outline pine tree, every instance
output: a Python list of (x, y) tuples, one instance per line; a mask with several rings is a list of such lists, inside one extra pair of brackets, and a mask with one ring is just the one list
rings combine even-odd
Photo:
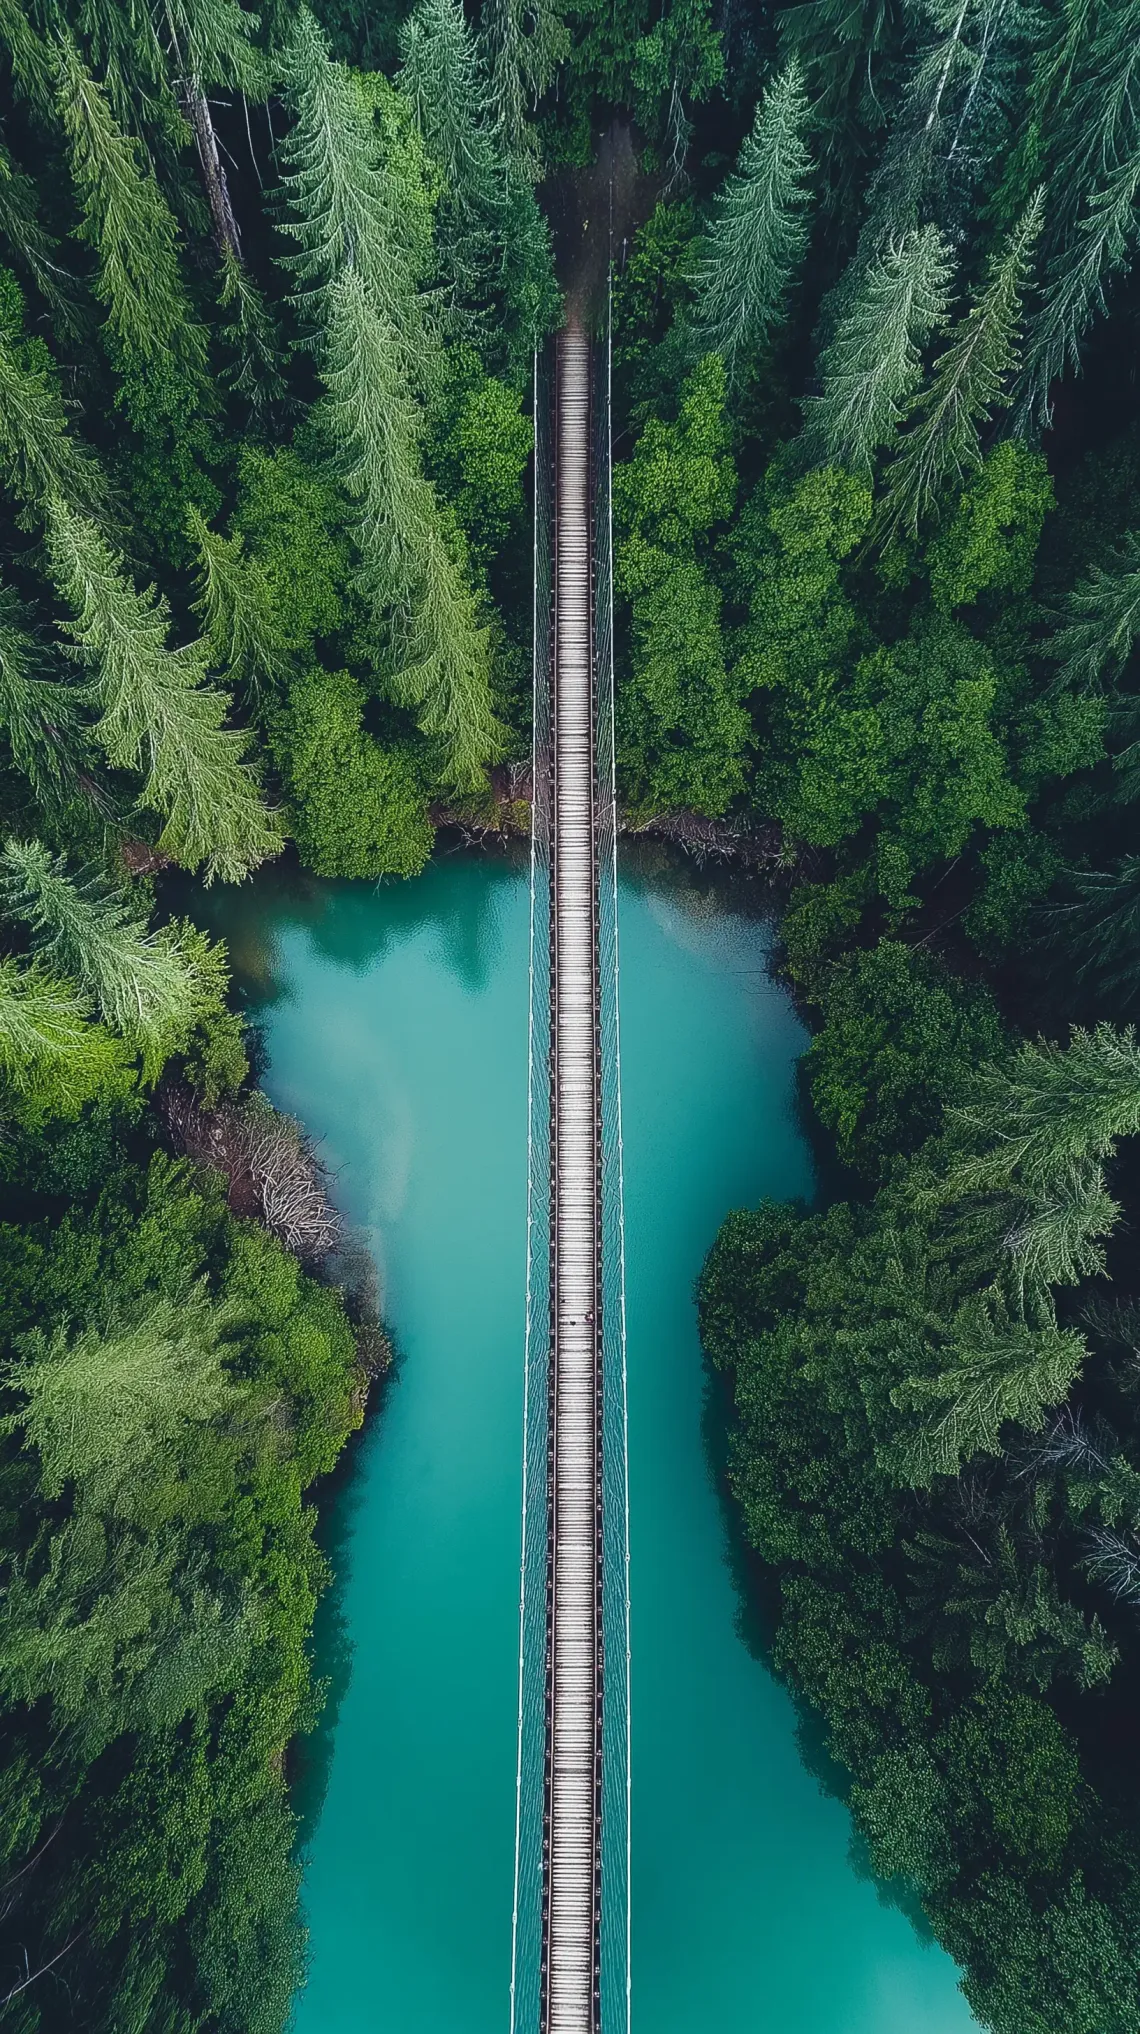
[(0, 857), (0, 893), (6, 911), (32, 927), (35, 949), (47, 972), (71, 978), (91, 996), (104, 1022), (144, 1057), (144, 1078), (154, 1080), (172, 1050), (187, 1039), (199, 1007), (199, 987), (188, 955), (171, 938), (149, 932), (124, 898), (93, 878), (74, 880), (67, 875), (64, 857), (53, 858), (40, 842), (9, 839)]
[(981, 463), (980, 431), (994, 409), (1010, 400), (1006, 385), (1016, 359), (1021, 304), (1032, 248), (1043, 217), (1044, 193), (1038, 192), (1003, 249), (992, 259), (985, 288), (951, 335), (950, 343), (934, 365), (929, 386), (918, 400), (915, 417), (885, 475), (885, 492), (878, 520), (879, 534), (913, 533), (946, 486), (960, 483), (968, 471)]
[(327, 292), (350, 266), (361, 274), (386, 320), (399, 335), (410, 367), (422, 367), (423, 321), (416, 291), (429, 250), (418, 230), (416, 214), (386, 152), (384, 139), (358, 77), (330, 59), (325, 41), (308, 9), (302, 9), (283, 59), (288, 97), (297, 119), (279, 150), (286, 167), (282, 180), (289, 215), (281, 223), (297, 250), (284, 260), (297, 282), (295, 302), (321, 326), (327, 318)]
[(718, 194), (716, 214), (706, 239), (695, 281), (698, 321), (704, 346), (722, 355), (731, 373), (757, 349), (781, 318), (789, 285), (806, 249), (808, 231), (804, 213), (808, 198), (809, 154), (802, 138), (810, 110), (799, 64), (793, 59), (766, 89), (756, 113), (753, 129), (741, 148), (737, 169)]
[(1075, 1282), (1104, 1268), (1101, 1240), (1111, 1230), (1119, 1212), (1107, 1189), (1103, 1166), (1120, 1138), (1140, 1131), (1140, 1047), (1132, 1031), (1100, 1024), (1091, 1032), (1074, 1028), (1067, 1048), (1048, 1042), (1025, 1043), (1010, 1062), (988, 1065), (976, 1074), (969, 1097), (949, 1112), (964, 1151), (950, 1166), (937, 1198), (943, 1202), (975, 1195), (997, 1196), (1008, 1209), (1005, 1241), (1022, 1288), (1044, 1293), (1051, 1285)]
[(6, 483), (27, 510), (39, 517), (49, 496), (58, 495), (79, 512), (96, 515), (107, 513), (110, 491), (93, 452), (70, 435), (54, 366), (42, 345), (31, 349), (0, 329), (0, 454)]
[(87, 321), (81, 292), (75, 277), (59, 261), (57, 243), (45, 228), (40, 218), (37, 188), (33, 179), (17, 168), (8, 151), (0, 143), (0, 231), (48, 305), (60, 329), (73, 337), (81, 336)]
[(22, 1115), (33, 1122), (45, 1116), (73, 1114), (114, 1077), (122, 1061), (122, 1050), (102, 1027), (88, 1023), (83, 999), (72, 984), (54, 978), (37, 965), (22, 968), (13, 959), (0, 959), (0, 1075), (20, 1099)]
[(433, 513), (425, 528), (423, 550), (406, 656), (392, 686), (399, 698), (415, 708), (421, 729), (440, 742), (443, 754), (442, 776), (459, 791), (477, 789), (484, 781), (484, 766), (502, 753), (503, 733), (495, 717), (490, 691), (490, 650), (488, 629), (478, 619), (476, 602), (454, 553), (462, 547), (458, 529), (447, 529), (432, 496)]
[(1140, 855), (1127, 855), (1110, 870), (1076, 869), (1065, 872), (1062, 897), (1039, 912), (1040, 922), (1050, 941), (1062, 952), (1076, 979), (1109, 1001), (1109, 1006), (1125, 1014), (1134, 1010), (1140, 997)]
[(1053, 636), (1047, 653), (1058, 662), (1057, 686), (1092, 686), (1106, 670), (1118, 672), (1126, 662), (1140, 633), (1140, 535), (1128, 532), (1108, 569), (1094, 565), (1087, 577), (1073, 590), (1068, 599), (1069, 620)]
[(1046, 426), (1051, 418), (1050, 391), (1052, 382), (1070, 367), (1080, 367), (1080, 342), (1095, 312), (1105, 308), (1104, 284), (1109, 276), (1124, 266), (1136, 239), (1136, 202), (1140, 187), (1140, 140), (1135, 155), (1123, 163), (1092, 197), (1070, 243), (1056, 256), (1044, 283), (1042, 306), (1031, 324), (1024, 370), (1018, 388), (1019, 418), (1025, 426), (1035, 420)]
[(228, 539), (211, 530), (198, 510), (190, 509), (187, 525), (199, 557), (198, 595), (194, 604), (211, 664), (229, 684), (241, 687), (256, 701), (265, 685), (275, 689), (286, 683), (293, 670), (293, 659), (286, 642), (272, 591), (258, 560), (246, 554), (241, 536)]
[(892, 245), (868, 266), (860, 288), (820, 360), (823, 394), (805, 401), (804, 453), (817, 465), (835, 464), (870, 480), (876, 451), (890, 440), (911, 406), (922, 375), (921, 345), (945, 320), (952, 260), (944, 239), (932, 225)]
[(484, 0), (480, 21), (480, 38), (486, 58), (491, 109), (504, 146), (517, 160), (530, 162), (532, 147), (528, 135), (526, 114), (527, 92), (525, 39), (522, 28), (520, 0)]
[(228, 388), (246, 406), (252, 431), (266, 431), (271, 427), (275, 414), (286, 405), (287, 383), (282, 367), (283, 347), (279, 331), (259, 289), (230, 247), (223, 248), (219, 305), (228, 315), (224, 331), (233, 362), (224, 375)]
[(11, 65), (13, 78), (19, 92), (42, 123), (51, 124), (55, 115), (55, 93), (56, 79), (55, 62), (51, 48), (30, 22), (22, 0), (0, 0), (0, 41)]
[(501, 202), (501, 175), (490, 136), (488, 95), (480, 70), (474, 37), (465, 19), (461, 0), (418, 0), (401, 33), (402, 66), (399, 78), (400, 89), (411, 107), (427, 149), (442, 170), (458, 219), (467, 226), (478, 225)]
[(407, 390), (395, 334), (379, 312), (358, 269), (348, 269), (330, 289), (328, 338), (322, 362), (322, 377), (329, 392), (320, 412), (335, 467), (356, 509), (356, 535), (364, 567), (361, 584), (377, 605), (400, 600), (422, 567), (426, 529), (433, 513), (418, 454), (419, 413)]
[(180, 102), (192, 128), (219, 251), (240, 262), (240, 237), (206, 88), (217, 85), (258, 97), (266, 96), (269, 84), (269, 70), (253, 40), (259, 19), (236, 0), (163, 0), (162, 14)]
[(94, 525), (56, 501), (50, 504), (48, 542), (55, 579), (74, 617), (66, 626), (92, 676), (89, 695), (101, 710), (94, 732), (115, 767), (144, 773), (143, 805), (163, 818), (159, 849), (190, 869), (204, 868), (205, 880), (239, 881), (280, 847), (278, 820), (263, 806), (253, 769), (243, 761), (247, 735), (224, 726), (230, 696), (208, 686), (206, 647), (199, 641), (173, 651), (167, 647), (169, 609), (153, 588), (139, 595)]
[(17, 605), (7, 590), (0, 590), (0, 729), (6, 738), (15, 764), (27, 778), (42, 806), (57, 803), (74, 782), (77, 764), (83, 760), (87, 736), (80, 726), (79, 701), (75, 688), (44, 675), (45, 660), (39, 646), (23, 625)]
[(205, 370), (205, 337), (192, 312), (180, 270), (177, 226), (150, 170), (145, 166), (137, 143), (117, 126), (103, 89), (85, 70), (72, 43), (64, 37), (59, 48), (59, 108), (69, 146), (72, 174), (83, 214), (82, 237), (93, 247), (98, 265), (96, 293), (107, 308), (109, 329), (120, 364), (129, 369), (165, 364), (172, 354), (182, 371), (197, 380)]

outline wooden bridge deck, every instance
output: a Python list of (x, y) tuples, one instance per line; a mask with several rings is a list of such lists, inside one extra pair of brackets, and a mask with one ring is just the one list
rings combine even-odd
[(595, 2034), (598, 2022), (599, 1826), (601, 1763), (600, 1195), (600, 1113), (597, 850), (590, 496), (590, 346), (585, 332), (571, 323), (558, 341), (554, 606), (551, 1012), (552, 1353), (550, 1423), (550, 1554), (548, 1578), (547, 1783), (544, 1873), (543, 2034)]

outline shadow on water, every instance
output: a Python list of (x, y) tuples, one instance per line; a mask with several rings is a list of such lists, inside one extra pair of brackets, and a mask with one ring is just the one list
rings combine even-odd
[[(527, 846), (521, 840), (490, 856), (473, 849), (438, 853), (415, 882), (393, 880), (377, 884), (314, 878), (287, 855), (260, 874), (256, 885), (205, 891), (179, 878), (169, 879), (165, 894), (172, 908), (186, 910), (228, 946), (234, 978), (248, 1011), (289, 998), (282, 976), (281, 940), (294, 930), (305, 930), (318, 954), (356, 975), (365, 975), (395, 949), (414, 940), (430, 925), (448, 969), (471, 991), (483, 990), (492, 976), (500, 950), (499, 882), (511, 882), (527, 871)], [(475, 854), (494, 872), (495, 880), (476, 893), (464, 879), (463, 864)], [(376, 911), (376, 892), (383, 889), (384, 912)]]
[[(823, 1794), (849, 1808), (852, 1782), (850, 1773), (830, 1752), (823, 1717), (789, 1685), (774, 1658), (780, 1599), (778, 1578), (748, 1543), (739, 1506), (733, 1495), (729, 1478), (731, 1447), (732, 1399), (730, 1382), (705, 1359), (702, 1431), (704, 1453), (720, 1509), (725, 1559), (737, 1598), (735, 1629), (740, 1640), (752, 1657), (787, 1690), (796, 1716), (795, 1735), (800, 1760)], [(932, 1944), (937, 1940), (914, 1888), (901, 1879), (883, 1880), (874, 1870), (865, 1838), (852, 1822), (848, 1848), (850, 1866), (856, 1877), (872, 1887), (881, 1906), (901, 1911), (923, 1943)]]
[(380, 1440), (380, 1428), (392, 1391), (399, 1386), (403, 1355), (393, 1343), (392, 1359), (387, 1369), (372, 1384), (363, 1426), (348, 1441), (333, 1471), (307, 1496), (317, 1507), (316, 1542), (328, 1566), (328, 1584), (318, 1601), (308, 1650), (310, 1659), (322, 1663), (318, 1687), (323, 1702), (313, 1729), (293, 1741), (289, 1754), (288, 1773), (291, 1801), (297, 1820), (296, 1850), (303, 1855), (319, 1823), (328, 1787), (340, 1711), (352, 1674), (354, 1647), (344, 1606), (349, 1580), (349, 1546), (369, 1489), (368, 1457)]

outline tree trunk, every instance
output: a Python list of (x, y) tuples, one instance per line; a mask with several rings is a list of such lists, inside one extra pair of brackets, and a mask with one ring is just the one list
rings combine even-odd
[(186, 114), (193, 128), (217, 244), (222, 254), (228, 248), (237, 261), (241, 261), (240, 236), (219, 151), (216, 133), (207, 99), (197, 79), (192, 76), (183, 76), (181, 90)]

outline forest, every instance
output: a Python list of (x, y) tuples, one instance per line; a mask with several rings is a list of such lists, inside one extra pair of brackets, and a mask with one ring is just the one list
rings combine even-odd
[(321, 1708), (307, 1644), (324, 1570), (313, 1488), (335, 1463), (387, 1353), (368, 1282), (352, 1274), (305, 1130), (267, 1107), (223, 946), (187, 916), (194, 885), (235, 884), (283, 854), (320, 877), (411, 878), (455, 820), (494, 830), (525, 779), (530, 737), (532, 354), (563, 317), (553, 229), (606, 130), (632, 135), (637, 189), (613, 255), (619, 788), (629, 826), (669, 828), (739, 857), (780, 918), (779, 964), (812, 1028), (802, 1093), (830, 1186), (821, 1210), (770, 1206), (729, 1216), (700, 1282), (702, 1337), (731, 1402), (731, 1482), (782, 1673), (823, 1731), (870, 1866), (958, 1959), (975, 2015), (998, 2034), (1134, 2034), (1140, 2023), (1140, 1303), (1128, 1245), (1139, 1196), (1140, 1046), (1131, 1027), (1140, 979), (1140, 692), (1140, 409), (1137, 392), (1140, 5), (1128, 0), (481, 0), (263, 0), (0, 0), (0, 1707), (0, 2021), (15, 2034), (281, 2034), (303, 1965), (289, 1752)]

